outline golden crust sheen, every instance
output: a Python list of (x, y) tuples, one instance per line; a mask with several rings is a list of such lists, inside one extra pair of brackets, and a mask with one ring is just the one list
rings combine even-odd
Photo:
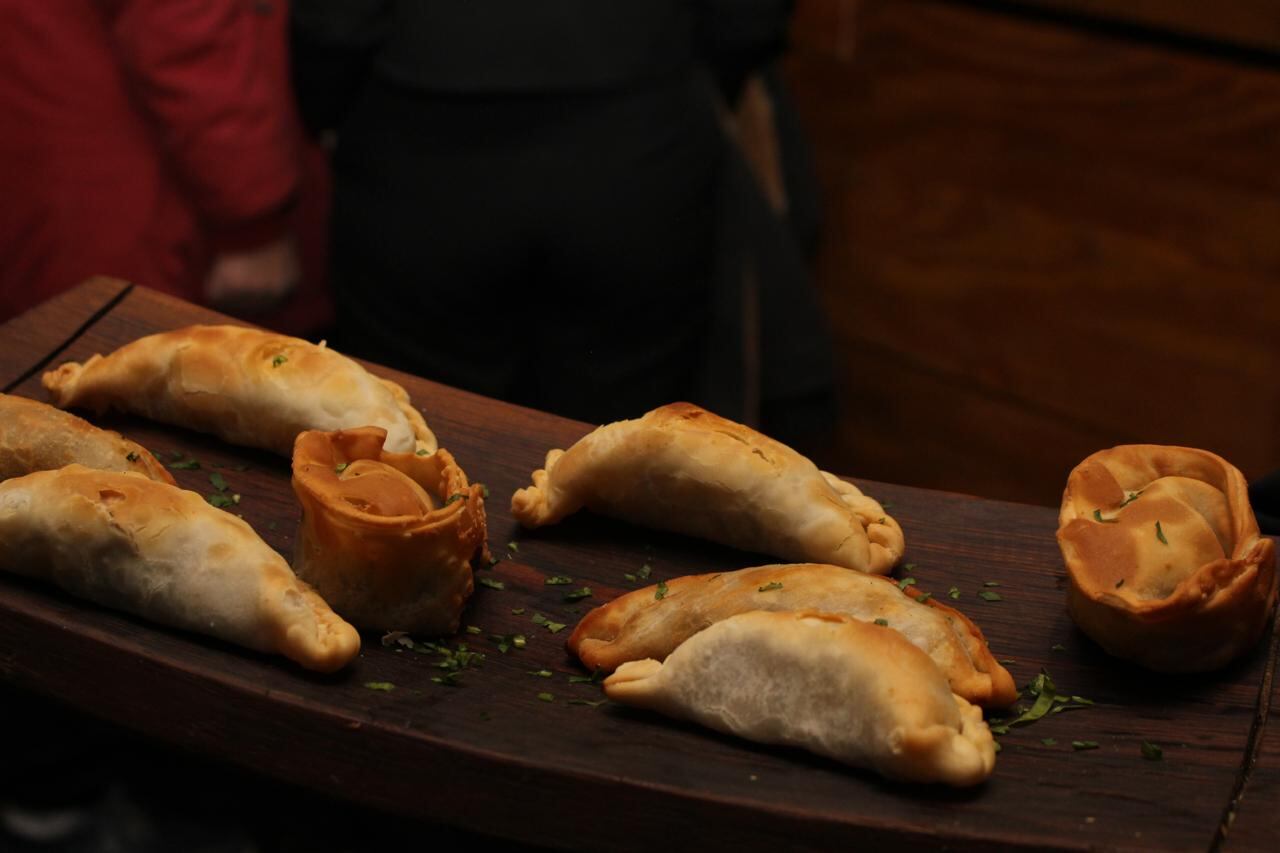
[(298, 436), (293, 457), (293, 486), (304, 512), (293, 563), (298, 575), (316, 587), (336, 611), (361, 628), (441, 634), (456, 632), (463, 606), (473, 591), (472, 559), (487, 555), (483, 486), (471, 483), (446, 449), (427, 455), (383, 451), (384, 430), (372, 427), (331, 432), (309, 431)]
[(755, 431), (687, 403), (675, 403), (653, 410), (641, 418), (604, 425), (577, 442), (567, 451), (551, 450), (543, 468), (532, 473), (532, 485), (515, 493), (511, 512), (526, 528), (552, 524), (583, 508), (640, 524), (691, 535), (788, 560), (821, 562), (879, 574), (888, 573), (905, 551), (900, 525), (875, 501), (850, 484), (818, 469), (810, 460), (790, 448)]
[(918, 601), (916, 591), (906, 592), (890, 579), (829, 565), (798, 564), (765, 566), (737, 571), (681, 577), (666, 582), (665, 596), (656, 598), (656, 585), (636, 590), (592, 610), (579, 622), (567, 644), (589, 669), (613, 670), (625, 662), (647, 658), (663, 659), (690, 636), (723, 619), (752, 610), (828, 612), (872, 623), (881, 618), (928, 654), (947, 678), (951, 691), (976, 704), (1005, 708), (1017, 699), (1017, 690), (1011, 675), (995, 660), (980, 629), (958, 611), (932, 599)]
[(38, 472), (0, 483), (0, 568), (54, 583), (76, 596), (172, 626), (217, 637), (258, 651), (281, 654), (309, 669), (328, 672), (341, 668), (359, 652), (360, 640), (356, 630), (337, 616), (242, 519), (209, 505), (201, 495), (131, 473), (104, 472), (73, 464), (58, 470)]
[(995, 767), (995, 744), (980, 709), (950, 692), (945, 678), (929, 657), (894, 629), (829, 614), (753, 611), (732, 616), (688, 638), (662, 663), (649, 659), (626, 663), (604, 682), (605, 693), (613, 700), (689, 720), (758, 742), (796, 746), (855, 766), (868, 767), (892, 779), (967, 787), (984, 781)]
[(388, 449), (399, 452), (436, 449), (436, 440), (400, 385), (374, 376), (353, 360), (319, 344), (252, 328), (228, 325), (197, 326), (142, 337), (106, 356), (94, 355), (83, 364), (70, 362), (44, 374), (43, 383), (58, 408), (81, 407), (96, 411), (116, 409), (215, 435), (235, 444), (266, 449), (286, 456), (291, 453), (295, 437), (304, 430), (376, 425), (388, 430)]
[(1154, 445), (1125, 445), (1095, 453), (1071, 471), (1064, 494), (1057, 536), (1070, 577), (1068, 607), (1076, 624), (1110, 653), (1161, 672), (1204, 671), (1221, 667), (1256, 643), (1276, 602), (1277, 586), (1273, 541), (1261, 536), (1248, 500), (1247, 485), (1240, 471), (1216, 454), (1197, 449)]
[(174, 479), (158, 460), (145, 448), (113, 431), (100, 429), (76, 416), (35, 400), (0, 393), (0, 481), (38, 471), (57, 469), (73, 463), (100, 470), (140, 473), (150, 479), (174, 485)]

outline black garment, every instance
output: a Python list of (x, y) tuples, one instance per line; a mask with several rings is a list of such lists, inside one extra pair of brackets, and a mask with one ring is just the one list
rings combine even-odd
[(713, 209), (724, 147), (708, 89), (691, 78), (677, 77), (630, 91), (578, 95), (439, 97), (373, 80), (345, 124), (335, 161), (334, 266), (343, 349), (459, 387), (597, 422), (634, 416), (664, 402), (699, 398), (713, 249)]

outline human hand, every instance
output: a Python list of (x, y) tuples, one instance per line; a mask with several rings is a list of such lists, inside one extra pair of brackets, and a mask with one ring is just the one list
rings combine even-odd
[(210, 307), (235, 315), (250, 315), (261, 314), (279, 306), (292, 293), (300, 276), (300, 266), (296, 244), (292, 236), (285, 236), (271, 243), (253, 249), (223, 252), (215, 256), (205, 280), (204, 299)]

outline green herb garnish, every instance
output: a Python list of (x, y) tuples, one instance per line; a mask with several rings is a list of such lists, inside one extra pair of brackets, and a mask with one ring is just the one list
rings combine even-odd
[(592, 591), (590, 587), (584, 586), (582, 588), (568, 592), (562, 598), (568, 602), (578, 601), (592, 596)]
[(660, 581), (655, 591), (655, 600), (663, 600), (667, 594), (668, 589), (665, 581)]
[(913, 577), (904, 577), (897, 585), (900, 590), (905, 591), (906, 586), (911, 586), (916, 584), (916, 579)]
[(466, 499), (467, 495), (463, 493), (454, 493), (447, 498), (444, 505), (448, 506), (457, 501)]
[(525, 608), (521, 607), (522, 608), (514, 608), (510, 610), (513, 615), (521, 615), (525, 612)]
[(1120, 519), (1114, 518), (1103, 518), (1100, 509), (1095, 509), (1093, 513), (1095, 520), (1101, 523), (1118, 523)]
[(764, 592), (778, 590), (783, 588), (783, 584), (781, 582), (773, 581), (758, 588), (758, 592)]
[(389, 692), (395, 689), (395, 685), (390, 682), (367, 682), (363, 685), (369, 689), (378, 691)]
[(987, 581), (982, 585), (989, 588), (993, 587), (999, 587), (1001, 583), (994, 581)]
[(1135, 492), (1130, 493), (1126, 499), (1121, 503), (1119, 508), (1123, 508), (1138, 498), (1142, 494), (1144, 490), (1140, 490)]
[(1099, 744), (1094, 741), (1088, 741), (1076, 740), (1072, 742), (1072, 748), (1078, 751), (1090, 750), (1099, 748)]
[(932, 592), (925, 592), (916, 597), (917, 603), (923, 604), (930, 600), (933, 596)]
[(537, 698), (542, 701), (547, 702), (554, 702), (554, 694), (547, 692), (542, 692), (537, 694)]
[(209, 475), (209, 479), (212, 485), (220, 492), (225, 492), (229, 486), (221, 473), (215, 471)]
[(545, 678), (549, 678), (553, 675), (552, 671), (543, 669), (542, 670), (530, 671), (529, 674), (536, 676)]
[(514, 541), (507, 542), (507, 549), (512, 552), (519, 552), (519, 546), (518, 542)]
[(569, 699), (566, 704), (575, 705), (583, 705), (591, 707), (598, 707), (608, 702), (607, 699), (596, 700), (574, 699)]
[(334, 469), (336, 473), (341, 474), (349, 467), (349, 463), (343, 462), (335, 465)]
[(288, 361), (287, 357), (282, 354), (277, 354), (272, 360), (272, 365), (277, 368)]
[(240, 496), (237, 494), (228, 495), (223, 493), (213, 493), (206, 496), (207, 502), (217, 508), (225, 509), (239, 503)]
[(604, 675), (602, 671), (597, 669), (591, 676), (585, 676), (575, 675), (569, 676), (568, 681), (571, 684), (578, 684), (583, 683), (592, 684), (596, 684), (603, 680)]
[(531, 618), (532, 622), (547, 629), (551, 633), (557, 633), (566, 627), (565, 623), (560, 623), (549, 620), (540, 613), (535, 613)]
[(556, 575), (548, 577), (544, 581), (544, 585), (568, 585), (573, 583), (573, 579), (571, 577), (563, 575)]
[(983, 590), (978, 593), (979, 597), (988, 602), (997, 602), (1003, 600), (1002, 596), (998, 593), (988, 590)]
[(474, 635), (478, 635), (482, 633), (482, 629), (476, 626), (466, 626), (466, 633)]
[(1160, 521), (1158, 519), (1155, 524), (1156, 534), (1158, 540), (1168, 546), (1168, 541), (1163, 532)]
[(484, 586), (497, 590), (505, 590), (505, 583), (488, 577), (483, 577), (479, 579), (479, 583)]
[(949, 597), (954, 600), (958, 600), (961, 594), (959, 588), (955, 586), (952, 586), (949, 591), (948, 594)]
[(425, 449), (419, 449), (415, 452), (417, 456), (427, 456), (431, 454)]
[(1152, 761), (1158, 761), (1162, 760), (1163, 754), (1162, 748), (1158, 745), (1145, 740), (1141, 741), (1141, 754), (1144, 759)]
[(201, 464), (193, 457), (183, 459), (182, 454), (178, 453), (173, 455), (173, 460), (166, 466), (173, 470), (197, 470), (201, 468)]
[(131, 451), (126, 456), (126, 460), (131, 463), (137, 462), (140, 456), (135, 452)]
[(1047, 746), (1053, 746), (1057, 744), (1056, 739), (1051, 737), (1041, 738), (1041, 743)]
[(889, 623), (888, 623), (887, 619), (882, 618), (878, 618), (874, 620), (874, 624), (881, 626), (887, 627)]
[(1052, 651), (1066, 651), (1066, 647), (1062, 644), (1054, 644), (1051, 648)]

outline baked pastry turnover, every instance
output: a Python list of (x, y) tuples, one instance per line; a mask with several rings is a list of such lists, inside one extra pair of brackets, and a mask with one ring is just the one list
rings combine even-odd
[(568, 451), (551, 450), (543, 468), (533, 472), (532, 485), (515, 493), (511, 512), (526, 528), (552, 524), (583, 508), (640, 524), (706, 538), (730, 546), (797, 561), (822, 562), (873, 573), (887, 574), (905, 551), (902, 530), (875, 500), (818, 467), (794, 450), (755, 431), (687, 403), (674, 403), (651, 411), (641, 418), (604, 425), (575, 443)]
[(628, 661), (646, 658), (664, 659), (686, 639), (709, 626), (737, 614), (750, 611), (821, 611), (873, 623), (880, 619), (930, 656), (946, 677), (951, 691), (976, 704), (1002, 708), (1015, 702), (1018, 693), (1012, 677), (993, 657), (979, 628), (959, 612), (932, 599), (920, 602), (914, 589), (908, 594), (890, 579), (828, 565), (798, 564), (767, 566), (713, 574), (688, 576), (666, 581), (659, 599), (656, 586), (635, 590), (589, 612), (575, 629), (567, 644), (589, 669), (613, 670)]
[(330, 430), (375, 424), (387, 430), (387, 449), (397, 452), (435, 451), (437, 441), (401, 386), (374, 376), (352, 360), (323, 345), (243, 326), (194, 326), (139, 338), (106, 356), (95, 355), (82, 364), (70, 362), (44, 374), (42, 382), (59, 408), (82, 407), (99, 412), (114, 408), (218, 436), (232, 443), (290, 455), (297, 434), (308, 429)]
[(854, 766), (868, 767), (892, 779), (963, 786), (977, 785), (991, 774), (995, 760), (994, 741), (979, 709), (949, 691), (946, 680), (928, 656), (890, 628), (828, 614), (753, 611), (726, 618), (683, 642), (663, 663), (650, 659), (625, 663), (603, 683), (609, 699), (692, 721), (758, 742), (797, 746)]
[(172, 476), (148, 450), (114, 432), (98, 428), (76, 416), (35, 400), (0, 393), (0, 481), (38, 471), (57, 469), (75, 462), (94, 469), (122, 472), (132, 471), (158, 481), (174, 484)]
[(1220, 667), (1253, 645), (1262, 634), (1277, 595), (1273, 541), (1260, 536), (1242, 473), (1222, 458), (1205, 450), (1153, 445), (1127, 445), (1093, 453), (1071, 472), (1064, 494), (1057, 536), (1070, 577), (1068, 607), (1076, 624), (1110, 653), (1160, 671), (1203, 671)]
[(104, 472), (73, 464), (58, 470), (33, 473), (0, 483), (0, 566), (14, 572), (54, 583), (77, 596), (167, 625), (217, 637), (258, 651), (282, 654), (306, 668), (327, 673), (339, 669), (358, 653), (361, 640), (353, 627), (340, 619), (312, 589), (296, 578), (286, 562), (241, 519), (209, 505), (201, 495), (131, 473)]
[(298, 436), (293, 457), (293, 486), (304, 511), (293, 565), (300, 577), (314, 585), (336, 611), (361, 628), (441, 634), (456, 632), (461, 611), (473, 589), (472, 558), (487, 557), (483, 485), (471, 484), (446, 449), (438, 449), (434, 454), (394, 453), (383, 449), (385, 431), (374, 426), (333, 432), (308, 431)]

